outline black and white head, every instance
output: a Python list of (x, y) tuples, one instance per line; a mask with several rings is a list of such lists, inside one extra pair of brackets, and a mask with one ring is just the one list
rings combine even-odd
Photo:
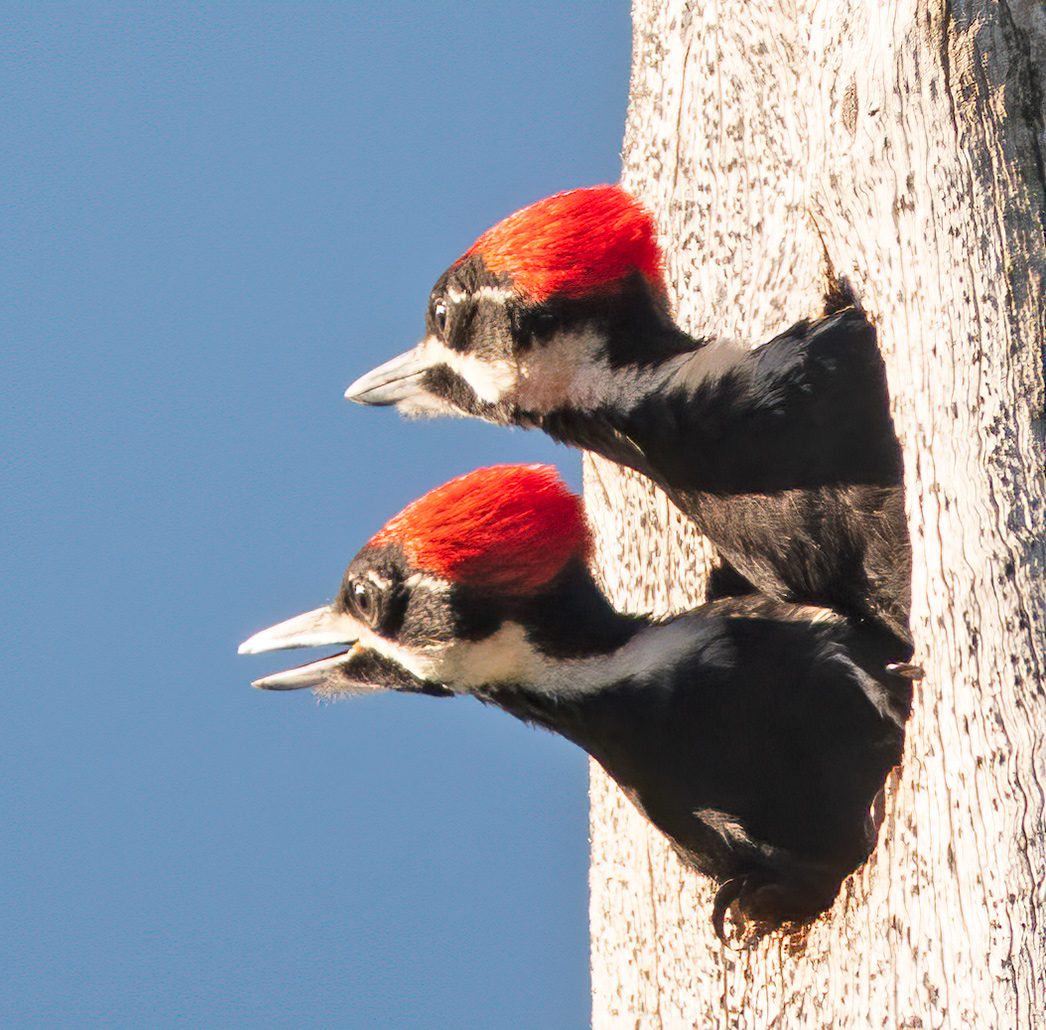
[(414, 349), (383, 364), (352, 384), (345, 397), (366, 405), (395, 405), (407, 415), (468, 414), (501, 424), (532, 425), (549, 413), (564, 409), (590, 409), (608, 401), (622, 386), (613, 373), (647, 367), (694, 345), (673, 327), (669, 314), (662, 256), (652, 216), (616, 184), (559, 193), (522, 209), (491, 228), (440, 277), (430, 295), (425, 337)]
[(278, 690), (312, 688), (328, 696), (387, 688), (442, 695), (540, 678), (546, 657), (540, 648), (541, 626), (559, 617), (553, 597), (573, 583), (572, 604), (581, 600), (603, 603), (585, 565), (589, 537), (580, 501), (548, 466), (496, 466), (464, 475), (426, 494), (392, 519), (364, 547), (347, 568), (340, 590), (334, 602), (258, 633), (240, 646), (240, 654), (314, 646), (348, 646), (337, 655), (255, 681), (256, 687)]

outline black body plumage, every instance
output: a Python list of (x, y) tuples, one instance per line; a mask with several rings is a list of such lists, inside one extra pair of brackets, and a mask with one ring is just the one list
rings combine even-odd
[[(749, 584), (778, 599), (828, 606), (853, 618), (875, 621), (905, 644), (909, 641), (910, 557), (905, 520), (901, 454), (888, 409), (885, 375), (873, 328), (860, 310), (852, 308), (815, 323), (800, 323), (756, 350), (738, 351), (711, 374), (701, 345), (651, 390), (642, 382), (636, 394), (585, 411), (561, 406), (534, 421), (558, 441), (591, 450), (650, 477), (692, 518), (724, 558)], [(903, 647), (897, 650), (898, 661), (911, 656)], [(662, 328), (676, 339), (678, 330)]]
[[(519, 211), (491, 229), (438, 280), (429, 299), (425, 337), (417, 347), (360, 378), (345, 395), (363, 404), (395, 404), (408, 414), (468, 414), (502, 425), (541, 429), (558, 441), (597, 453), (655, 481), (712, 542), (725, 562), (710, 578), (710, 604), (662, 624), (613, 612), (580, 562), (574, 562), (535, 596), (511, 600), (452, 587), (456, 640), (473, 640), (497, 674), (453, 683), (416, 666), (414, 689), (435, 692), (427, 682), (476, 697), (573, 740), (599, 762), (690, 864), (721, 883), (715, 914), (718, 931), (729, 907), (763, 928), (808, 921), (831, 904), (843, 879), (866, 859), (876, 841), (878, 802), (888, 773), (900, 762), (911, 699), (910, 552), (905, 516), (901, 450), (890, 417), (886, 378), (873, 326), (851, 297), (833, 297), (827, 318), (797, 324), (760, 347), (689, 337), (672, 320), (653, 218), (618, 186), (559, 194)], [(483, 628), (469, 630), (468, 609), (483, 614)]]
[[(735, 903), (742, 917), (765, 929), (791, 922), (804, 924), (831, 905), (843, 880), (868, 858), (879, 833), (873, 810), (889, 771), (900, 763), (911, 700), (911, 681), (885, 671), (897, 652), (893, 637), (873, 627), (860, 629), (821, 610), (783, 604), (755, 594), (717, 600), (678, 618), (656, 625), (614, 614), (620, 632), (652, 632), (686, 637), (686, 644), (671, 661), (608, 681), (592, 692), (548, 691), (543, 684), (514, 684), (478, 689), (474, 695), (521, 718), (563, 735), (594, 757), (652, 823), (665, 833), (684, 862), (721, 883), (721, 908)], [(578, 647), (577, 626), (558, 622), (565, 646)], [(571, 612), (580, 611), (581, 584), (569, 602)], [(603, 600), (587, 599), (590, 611)]]
[(444, 273), (430, 300), (427, 341), (352, 385), (346, 396), (366, 404), (396, 403), (408, 412), (470, 414), (499, 424), (541, 429), (560, 442), (592, 451), (650, 477), (689, 516), (746, 583), (773, 598), (830, 607), (852, 618), (877, 623), (898, 638), (897, 661), (909, 658), (910, 552), (905, 519), (901, 452), (890, 417), (885, 373), (872, 323), (854, 305), (815, 322), (801, 322), (756, 349), (690, 338), (674, 324), (664, 303), (638, 273), (593, 296), (532, 301), (513, 297), (505, 282), (474, 255)]
[(760, 933), (789, 923), (804, 924), (831, 905), (844, 878), (865, 860), (877, 841), (876, 800), (891, 769), (900, 762), (911, 696), (911, 682), (886, 670), (897, 650), (894, 638), (873, 625), (859, 626), (825, 610), (793, 605), (754, 594), (720, 599), (663, 623), (617, 613), (598, 589), (581, 556), (570, 559), (559, 574), (535, 592), (512, 596), (475, 584), (443, 582), (419, 574), (398, 544), (366, 547), (349, 567), (336, 602), (258, 635), (242, 647), (249, 652), (340, 641), (352, 645), (346, 654), (258, 681), (258, 686), (281, 690), (310, 685), (329, 695), (384, 689), (442, 696), (466, 694), (565, 737), (597, 760), (645, 816), (668, 836), (683, 861), (722, 884), (714, 916), (720, 934), (728, 907)]

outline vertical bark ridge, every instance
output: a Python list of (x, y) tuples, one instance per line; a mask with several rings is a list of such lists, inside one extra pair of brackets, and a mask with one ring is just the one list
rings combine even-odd
[[(818, 314), (826, 263), (850, 279), (879, 329), (906, 466), (907, 500), (914, 555), (913, 630), (928, 679), (918, 685), (903, 770), (889, 798), (878, 849), (799, 948), (775, 939), (739, 955), (718, 945), (708, 925), (711, 885), (680, 867), (665, 844), (596, 769), (592, 778), (592, 900), (594, 1027), (766, 1027), (1031, 1026), (1046, 1007), (1046, 699), (1043, 694), (1044, 602), (1043, 362), (1044, 238), (1042, 126), (1046, 18), (1040, 4), (863, 0), (849, 4), (721, 0), (716, 5), (637, 0), (631, 101), (624, 150), (623, 181), (652, 208), (663, 231), (679, 321), (688, 331), (762, 341), (797, 318)], [(586, 496), (596, 523), (597, 553), (611, 598), (624, 608), (674, 612), (700, 601), (703, 546), (657, 490), (598, 459), (586, 459)]]

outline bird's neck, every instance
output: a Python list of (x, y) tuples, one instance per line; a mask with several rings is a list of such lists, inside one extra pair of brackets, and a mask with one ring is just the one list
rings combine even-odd
[[(719, 433), (722, 419), (743, 428), (755, 392), (746, 386), (752, 377), (751, 352), (732, 342), (694, 340), (670, 323), (646, 327), (658, 337), (634, 342), (631, 350), (615, 339), (600, 338), (589, 348), (600, 357), (585, 363), (572, 381), (564, 401), (529, 420), (558, 441), (589, 450), (636, 470), (666, 487), (680, 478), (671, 472), (679, 464), (687, 481), (714, 491), (718, 485), (713, 475), (705, 475), (702, 453), (722, 448)], [(723, 440), (738, 439), (737, 431)]]
[[(666, 355), (651, 363), (615, 364), (611, 357), (590, 372), (572, 401), (544, 415), (539, 424), (554, 438), (598, 453), (638, 471), (662, 485), (677, 500), (691, 494), (763, 494), (847, 483), (894, 485), (900, 483), (900, 453), (889, 412), (884, 374), (873, 328), (858, 311), (849, 311), (810, 326), (800, 324), (754, 351), (722, 341), (691, 341), (691, 350)], [(669, 346), (662, 338), (653, 351), (663, 355)]]
[[(537, 675), (521, 683), (499, 685), (478, 695), (527, 723), (538, 725), (562, 735), (606, 765), (606, 747), (619, 737), (628, 738), (640, 728), (633, 723), (638, 718), (657, 720), (663, 716), (664, 702), (683, 677), (689, 684), (701, 678), (702, 628), (685, 618), (664, 624), (635, 619), (629, 639), (611, 651), (571, 658), (544, 658)], [(642, 706), (633, 704), (640, 695), (647, 699)]]
[(624, 615), (616, 611), (596, 584), (584, 559), (575, 554), (546, 590), (520, 599), (509, 611), (508, 618), (526, 627), (527, 636), (539, 654), (546, 659), (580, 659), (612, 653), (626, 645), (648, 622), (646, 618)]
[(500, 632), (511, 634), (524, 657), (518, 666), (523, 674), (473, 691), (482, 699), (496, 704), (523, 720), (539, 724), (563, 734), (588, 750), (584, 727), (592, 725), (592, 714), (624, 685), (660, 682), (666, 669), (690, 660), (700, 642), (692, 619), (681, 619), (659, 624), (645, 617), (617, 613), (600, 591), (585, 566), (577, 560), (565, 570), (553, 591), (533, 598), (506, 620)]

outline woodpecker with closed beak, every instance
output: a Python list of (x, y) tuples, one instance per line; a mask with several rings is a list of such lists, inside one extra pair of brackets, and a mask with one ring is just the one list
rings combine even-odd
[(760, 933), (787, 924), (804, 924), (832, 904), (843, 879), (867, 858), (876, 841), (878, 824), (872, 812), (887, 775), (900, 762), (911, 693), (910, 681), (887, 670), (897, 646), (891, 636), (873, 625), (858, 626), (825, 609), (791, 605), (755, 594), (725, 598), (665, 621), (619, 614), (601, 593), (587, 567), (590, 538), (580, 502), (547, 466), (500, 466), (472, 472), (433, 490), (389, 521), (353, 558), (333, 603), (262, 631), (240, 645), (241, 654), (317, 645), (344, 648), (330, 657), (255, 681), (255, 687), (274, 690), (312, 688), (326, 697), (388, 689), (440, 696), (469, 695), (568, 738), (597, 760), (643, 814), (667, 836), (685, 862), (721, 883), (714, 915), (719, 934), (728, 908)]
[(619, 186), (601, 186), (554, 195), (517, 212), (489, 230), (439, 278), (430, 296), (425, 337), (414, 349), (376, 368), (350, 386), (345, 396), (364, 405), (395, 405), (406, 414), (469, 414), (495, 423), (543, 429), (558, 441), (593, 451), (649, 476), (694, 520), (729, 565), (761, 592), (778, 599), (823, 605), (885, 627), (907, 646), (910, 597), (910, 553), (904, 511), (901, 454), (889, 414), (885, 376), (874, 328), (856, 306), (814, 323), (803, 322), (753, 351), (732, 342), (693, 339), (673, 324), (653, 218)]

